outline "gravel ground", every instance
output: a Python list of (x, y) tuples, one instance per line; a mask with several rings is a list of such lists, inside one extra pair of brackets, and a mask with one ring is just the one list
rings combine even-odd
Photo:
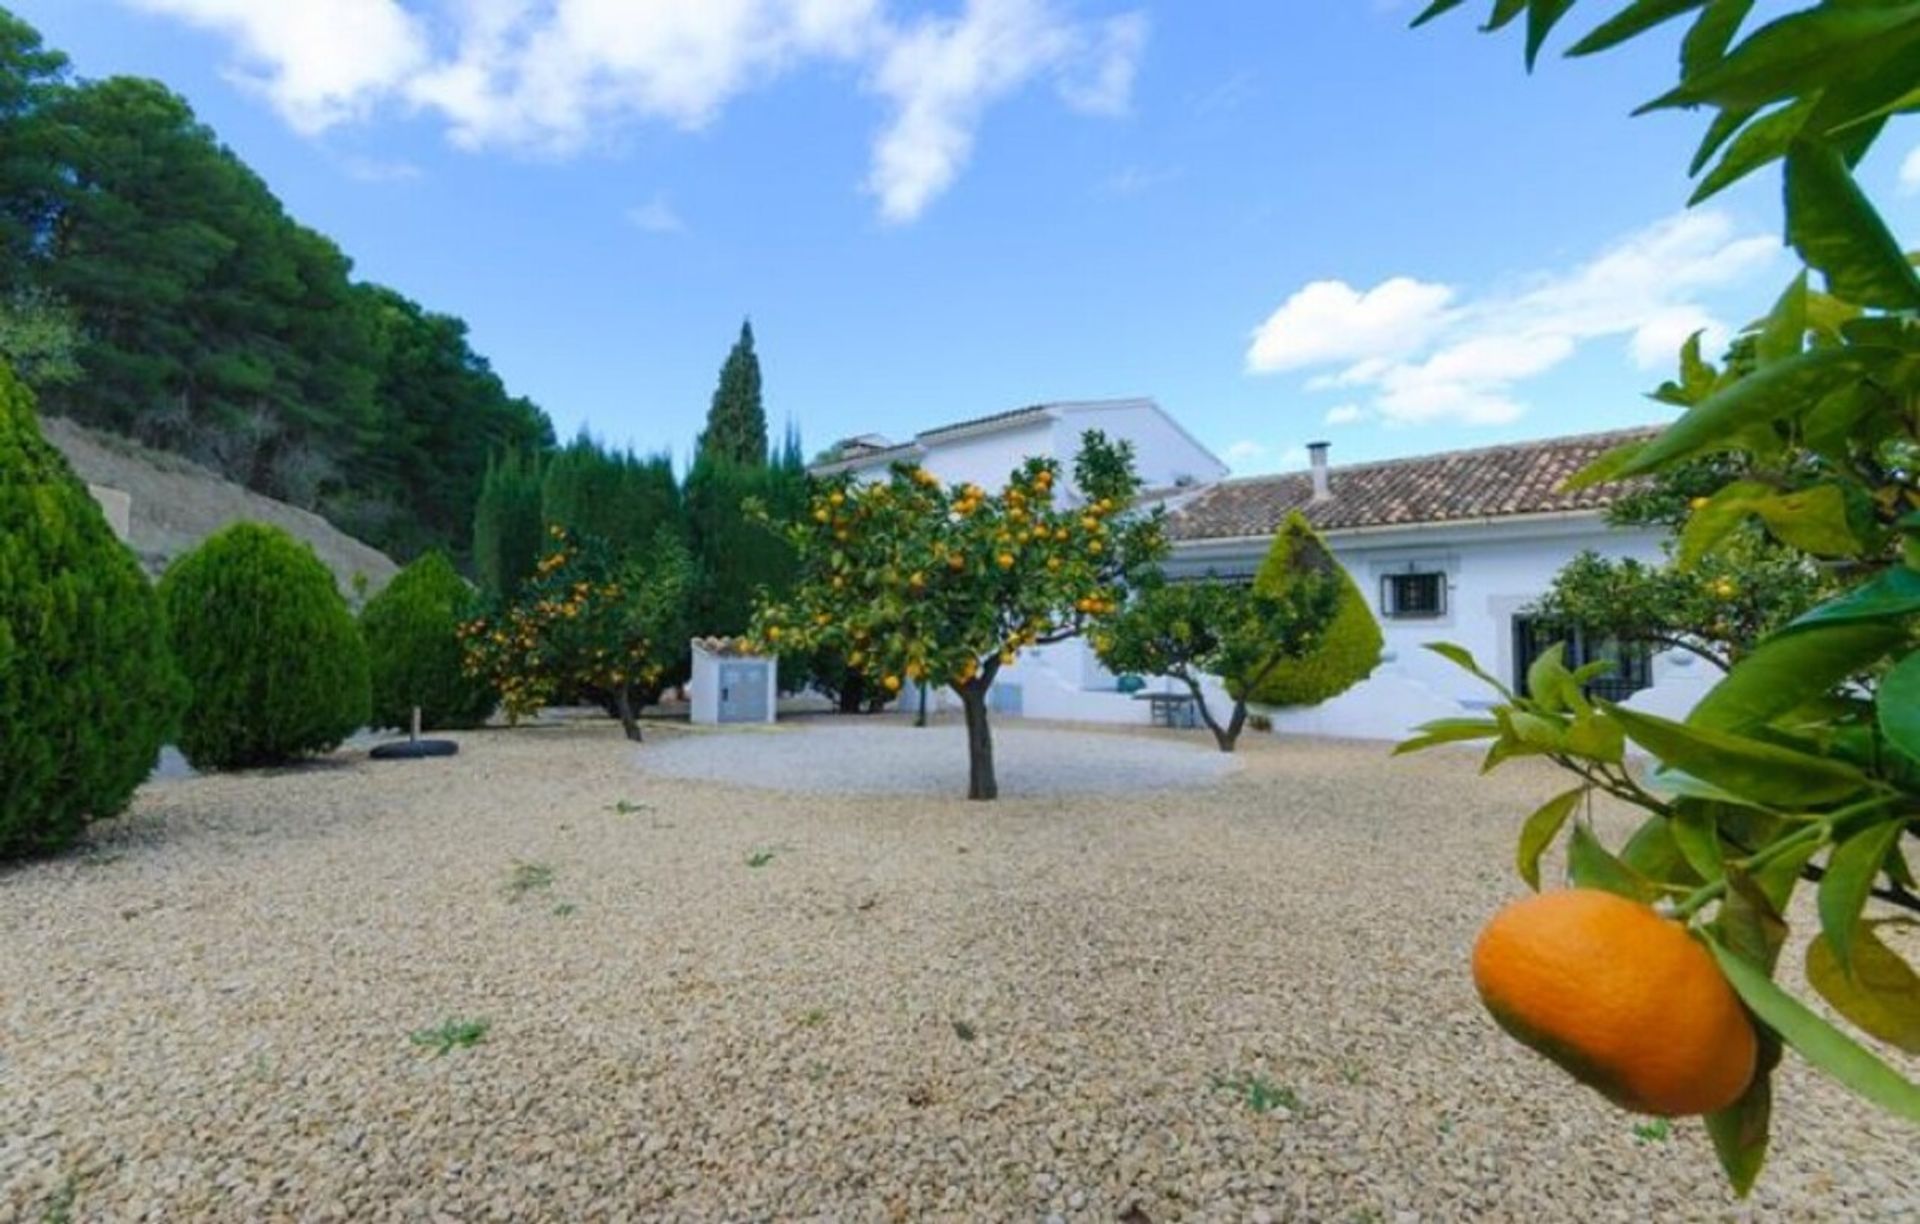
[[(756, 729), (686, 734), (640, 751), (641, 766), (652, 774), (786, 791), (853, 794), (918, 793), (950, 796), (967, 791), (968, 765), (965, 727), (960, 722), (942, 722), (920, 730), (890, 721), (833, 719), (784, 723)], [(1190, 736), (1180, 740), (1159, 740), (1121, 734), (1002, 726), (994, 734), (996, 770), (1003, 797), (1146, 792), (1208, 785), (1239, 768), (1239, 759), (1213, 750), (1211, 736)]]
[[(1657, 1139), (1500, 1035), (1473, 1000), (1464, 958), (1483, 916), (1518, 888), (1507, 865), (1518, 820), (1559, 781), (1532, 767), (1480, 780), (1466, 755), (1388, 760), (1379, 746), (1256, 739), (1239, 772), (1209, 787), (1131, 797), (860, 802), (648, 776), (614, 728), (573, 726), (468, 735), (458, 759), (379, 766), (349, 752), (305, 770), (155, 782), (87, 851), (0, 874), (0, 1217), (163, 1220), (1022, 1219), (1036, 1220), (1897, 1219), (1920, 1218), (1920, 1136), (1790, 1062), (1782, 1079), (1773, 1164), (1749, 1205), (1726, 1197), (1697, 1124)], [(482, 1042), (438, 1055), (409, 1036), (454, 1017), (491, 1022)], [(670, 756), (679, 732), (661, 731), (643, 752)], [(772, 741), (738, 736), (743, 759)], [(1142, 751), (1167, 734), (1119, 740)]]

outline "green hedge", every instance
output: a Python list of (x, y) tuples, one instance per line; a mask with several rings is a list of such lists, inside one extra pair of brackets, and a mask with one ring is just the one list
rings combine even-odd
[(1281, 527), (1254, 581), (1255, 590), (1278, 595), (1298, 576), (1333, 564), (1341, 586), (1335, 613), (1318, 648), (1301, 659), (1280, 661), (1248, 698), (1255, 704), (1286, 707), (1317, 705), (1340, 694), (1366, 678), (1379, 663), (1384, 642), (1366, 598), (1343, 567), (1339, 567), (1304, 517), (1295, 511)]
[(168, 651), (159, 601), (130, 551), (115, 537), (95, 500), (39, 430), (31, 393), (0, 362), (0, 858), (56, 850), (76, 840), (88, 821), (118, 814), (153, 766), (159, 747), (173, 730), (185, 693)]
[(198, 769), (227, 769), (284, 763), (305, 754), (327, 751), (367, 721), (371, 708), (366, 645), (328, 570), (308, 546), (276, 527), (240, 522), (217, 533), (174, 563), (161, 582), (174, 652), (192, 691), (178, 744)]
[(420, 708), (424, 730), (473, 727), (483, 723), (496, 705), (494, 696), (485, 680), (465, 674), (458, 625), (476, 614), (476, 595), (444, 554), (436, 551), (423, 555), (403, 569), (361, 612), (361, 628), (367, 644), (372, 683), (372, 726), (409, 728), (413, 707)]

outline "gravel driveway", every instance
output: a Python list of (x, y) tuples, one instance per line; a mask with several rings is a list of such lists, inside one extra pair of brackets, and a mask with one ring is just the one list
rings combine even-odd
[[(965, 725), (945, 720), (921, 729), (882, 719), (798, 720), (763, 728), (733, 728), (684, 734), (641, 749), (638, 758), (644, 771), (671, 777), (725, 782), (765, 789), (842, 794), (922, 793), (947, 796), (964, 795), (969, 782)], [(1239, 758), (1218, 752), (1204, 732), (1178, 739), (1060, 729), (1033, 729), (1002, 724), (993, 731), (996, 771), (1003, 797), (1109, 792), (1134, 793), (1209, 785), (1239, 768)]]
[[(1028, 1220), (1913, 1219), (1920, 1216), (1920, 1135), (1789, 1063), (1780, 1089), (1774, 1161), (1750, 1205), (1726, 1197), (1697, 1124), (1658, 1138), (1501, 1036), (1472, 999), (1465, 952), (1487, 912), (1518, 889), (1507, 866), (1518, 820), (1560, 782), (1542, 769), (1480, 780), (1464, 754), (1389, 760), (1379, 746), (1255, 739), (1235, 775), (1183, 791), (970, 803), (938, 796), (866, 798), (750, 790), (639, 773), (616, 727), (597, 725), (469, 734), (455, 759), (379, 766), (351, 753), (301, 771), (159, 781), (85, 852), (0, 873), (0, 1219), (170, 1220), (1024, 1219)], [(483, 1040), (439, 1054), (424, 1032), (450, 1021), (488, 1021)], [(639, 751), (670, 758), (692, 735), (667, 730)], [(1118, 739), (1132, 753), (1170, 737)]]

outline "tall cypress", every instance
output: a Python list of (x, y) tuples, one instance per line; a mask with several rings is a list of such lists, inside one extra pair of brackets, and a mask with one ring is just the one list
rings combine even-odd
[(761, 375), (750, 321), (744, 321), (738, 338), (722, 367), (705, 428), (698, 441), (698, 454), (704, 458), (719, 458), (752, 468), (767, 464), (769, 447), (766, 418), (762, 398)]
[(486, 595), (501, 601), (512, 599), (536, 567), (545, 540), (542, 516), (542, 463), (537, 455), (523, 455), (511, 449), (490, 462), (483, 476), (475, 512), (472, 547), (474, 570)]

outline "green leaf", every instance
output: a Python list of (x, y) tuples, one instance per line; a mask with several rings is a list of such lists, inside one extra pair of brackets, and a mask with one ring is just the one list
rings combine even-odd
[(1523, 825), (1516, 854), (1516, 864), (1519, 875), (1536, 893), (1540, 888), (1540, 859), (1587, 793), (1587, 787), (1578, 787), (1550, 799), (1532, 814)]
[(1411, 24), (1411, 28), (1417, 28), (1460, 6), (1466, 0), (1433, 0), (1433, 2), (1416, 17)]
[(1808, 1061), (1863, 1098), (1908, 1121), (1920, 1123), (1920, 1090), (1851, 1038), (1800, 1003), (1749, 962), (1728, 950), (1709, 930), (1705, 939), (1724, 973), (1747, 1007)]
[(1570, 56), (1584, 56), (1611, 48), (1667, 21), (1706, 4), (1708, 0), (1635, 0), (1628, 7), (1603, 23), (1581, 39), (1566, 53)]
[(1691, 725), (1733, 732), (1750, 730), (1828, 694), (1847, 679), (1871, 667), (1905, 639), (1904, 629), (1896, 624), (1868, 622), (1839, 622), (1769, 637), (1736, 664), (1730, 672), (1695, 705), (1687, 720)]
[(1911, 760), (1920, 762), (1920, 651), (1909, 654), (1893, 667), (1881, 681), (1875, 697), (1876, 719), (1882, 733), (1896, 750)]
[(1910, 1054), (1920, 1054), (1920, 975), (1877, 936), (1877, 928), (1889, 925), (1911, 925), (1909, 919), (1862, 923), (1856, 932), (1849, 969), (1844, 969), (1830, 942), (1822, 935), (1808, 946), (1805, 968), (1809, 983), (1840, 1014), (1863, 1031)]
[(1703, 179), (1689, 199), (1689, 205), (1697, 205), (1756, 170), (1785, 156), (1791, 144), (1801, 133), (1814, 109), (1814, 101), (1808, 99), (1777, 108), (1742, 129), (1710, 173)]
[(1730, 866), (1727, 872), (1728, 888), (1711, 927), (1732, 951), (1770, 976), (1774, 971), (1780, 951), (1788, 935), (1788, 927), (1780, 913), (1780, 902), (1762, 886), (1762, 882), (1735, 866)]
[(1722, 62), (1734, 36), (1752, 8), (1753, 0), (1712, 0), (1687, 33), (1683, 41), (1681, 61), (1683, 79), (1695, 78)]
[[(1735, 1195), (1744, 1198), (1749, 1194), (1763, 1167), (1769, 1146), (1771, 1106), (1771, 1067), (1758, 1071), (1739, 1100), (1727, 1108), (1704, 1116), (1703, 1121), (1715, 1148), (1716, 1155)], [(1778, 1043), (1762, 1034), (1762, 1042), (1771, 1045), (1777, 1062)]]
[(1565, 642), (1555, 642), (1539, 655), (1529, 667), (1527, 677), (1527, 692), (1529, 697), (1544, 710), (1557, 712), (1569, 709), (1568, 689), (1572, 687), (1575, 697), (1579, 696), (1577, 686), (1573, 685), (1571, 674), (1564, 663)]
[(1920, 573), (1905, 566), (1896, 566), (1885, 571), (1872, 580), (1803, 615), (1780, 631), (1778, 636), (1799, 633), (1838, 624), (1865, 622), (1902, 622), (1920, 612)]
[(1820, 843), (1808, 839), (1751, 874), (1753, 882), (1778, 909), (1784, 910), (1802, 879), (1802, 873), (1806, 865), (1821, 848)]
[(1825, 275), (1830, 293), (1861, 305), (1897, 310), (1920, 309), (1920, 280), (1896, 239), (1856, 184), (1841, 154), (1827, 143), (1801, 139), (1790, 145), (1786, 160), (1787, 238), (1808, 264)]
[(1476, 740), (1497, 736), (1502, 730), (1499, 723), (1491, 719), (1448, 718), (1430, 721), (1416, 728), (1414, 736), (1396, 745), (1392, 755), (1403, 755), (1443, 744)]
[(1569, 874), (1576, 886), (1603, 890), (1643, 903), (1649, 903), (1656, 897), (1656, 890), (1639, 874), (1605, 849), (1584, 824), (1575, 823), (1568, 853)]
[(1483, 670), (1469, 651), (1452, 643), (1442, 642), (1425, 643), (1426, 649), (1445, 658), (1490, 686), (1509, 700), (1514, 700), (1514, 695), (1506, 686)]
[(1530, 4), (1538, 0), (1495, 0), (1494, 7), (1488, 21), (1483, 30), (1489, 32), (1499, 30), (1528, 9)]
[(1667, 764), (1750, 801), (1790, 809), (1837, 801), (1868, 787), (1870, 781), (1852, 765), (1712, 728), (1680, 723), (1610, 704), (1607, 711), (1622, 724), (1628, 737)]
[(1793, 279), (1771, 310), (1755, 340), (1755, 357), (1764, 365), (1799, 354), (1803, 349), (1807, 329), (1808, 277), (1803, 269)]
[(1766, 366), (1710, 395), (1641, 449), (1614, 473), (1615, 477), (1645, 474), (1679, 460), (1735, 448), (1742, 431), (1781, 420), (1795, 420), (1827, 394), (1847, 384), (1870, 376), (1893, 356), (1882, 351), (1848, 348), (1815, 350)]
[(1902, 834), (1907, 822), (1903, 813), (1866, 828), (1837, 844), (1830, 854), (1818, 891), (1818, 909), (1822, 932), (1843, 969), (1849, 966), (1854, 934), (1873, 884), (1889, 853)]
[(1694, 870), (1705, 880), (1711, 882), (1721, 878), (1725, 875), (1724, 853), (1720, 842), (1715, 811), (1706, 802), (1686, 801), (1675, 805), (1672, 821), (1672, 832), (1675, 843)]
[(1530, 0), (1527, 6), (1526, 48), (1525, 55), (1527, 67), (1531, 70), (1536, 62), (1538, 53), (1552, 30), (1572, 7), (1575, 0)]
[[(1565, 481), (1561, 487), (1563, 491), (1574, 491), (1615, 481), (1649, 444), (1645, 441), (1633, 441), (1609, 449)], [(1690, 342), (1697, 347), (1697, 337)]]
[(1590, 711), (1575, 718), (1564, 734), (1563, 743), (1564, 751), (1571, 755), (1603, 763), (1618, 764), (1623, 762), (1625, 754), (1625, 735), (1620, 725), (1601, 712)]
[[(1757, 112), (1757, 108), (1726, 108), (1717, 112), (1694, 155), (1688, 170), (1689, 176), (1697, 176), (1711, 159)], [(1697, 191), (1695, 199), (1702, 198)]]
[(1649, 881), (1672, 888), (1693, 888), (1704, 882), (1699, 873), (1695, 871), (1678, 843), (1672, 818), (1656, 813), (1647, 817), (1622, 848), (1619, 857), (1621, 862)]
[(1763, 106), (1804, 91), (1809, 80), (1828, 80), (1838, 61), (1853, 59), (1877, 60), (1920, 24), (1920, 3), (1824, 5), (1794, 13), (1761, 27), (1724, 58), (1686, 77), (1681, 85), (1635, 112), (1708, 103), (1723, 107)]
[(1754, 481), (1734, 481), (1716, 491), (1704, 504), (1690, 512), (1681, 531), (1676, 559), (1681, 568), (1691, 568), (1710, 553), (1723, 539), (1737, 529), (1752, 511), (1753, 504), (1770, 493), (1769, 487)]

